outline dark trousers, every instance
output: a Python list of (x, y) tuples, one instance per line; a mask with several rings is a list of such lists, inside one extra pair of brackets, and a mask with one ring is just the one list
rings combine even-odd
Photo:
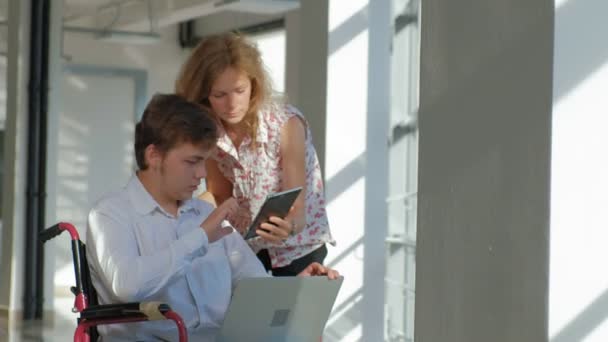
[(282, 267), (272, 268), (269, 254), (267, 249), (264, 249), (257, 253), (257, 255), (267, 271), (272, 270), (273, 276), (294, 276), (298, 274), (314, 261), (322, 264), (327, 254), (327, 249), (324, 243), (322, 246), (311, 252), (293, 261), (289, 265)]

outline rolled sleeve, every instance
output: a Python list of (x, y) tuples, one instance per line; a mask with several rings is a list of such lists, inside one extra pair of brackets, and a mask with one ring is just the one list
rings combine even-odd
[[(189, 231), (177, 239), (156, 250), (141, 241), (134, 222), (129, 220), (124, 214), (113, 210), (93, 210), (89, 216), (89, 228), (87, 232), (88, 258), (93, 270), (99, 275), (106, 288), (110, 289), (114, 296), (123, 301), (139, 301), (148, 298), (167, 286), (171, 281), (185, 272), (194, 258), (205, 255), (208, 250), (208, 239), (205, 232), (199, 227), (191, 227)], [(147, 232), (154, 227), (142, 227)], [(147, 249), (144, 255), (140, 254), (142, 248)]]

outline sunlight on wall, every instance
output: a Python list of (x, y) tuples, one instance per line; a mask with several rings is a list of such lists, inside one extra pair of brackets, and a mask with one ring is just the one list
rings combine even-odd
[[(608, 85), (608, 62), (555, 104), (553, 119), (551, 223), (551, 254), (550, 321), (549, 332), (552, 337), (576, 327), (576, 323), (607, 319), (608, 315), (597, 317), (591, 309), (600, 305), (605, 313), (608, 309), (608, 304), (600, 299), (608, 294), (608, 276), (603, 271), (608, 255), (606, 244), (608, 240), (608, 212), (606, 208), (608, 189), (608, 136), (605, 131), (608, 126), (608, 100), (605, 90)], [(592, 341), (608, 341), (608, 325), (599, 321), (591, 326), (592, 331), (580, 331)]]
[[(328, 84), (327, 111), (329, 113), (327, 121), (326, 179), (330, 179), (344, 169), (352, 162), (364, 154), (366, 146), (367, 82), (367, 29), (356, 36), (340, 49), (329, 57), (328, 66)], [(364, 70), (364, 72), (355, 72), (355, 70)], [(342, 132), (340, 135), (335, 132)]]
[(87, 86), (85, 82), (79, 77), (73, 76), (69, 76), (67, 79), (67, 80), (74, 88), (79, 90), (82, 91), (86, 91), (88, 87)]
[(328, 211), (332, 233), (337, 242), (336, 248), (330, 248), (326, 262), (337, 269), (347, 277), (341, 289), (325, 333), (324, 341), (358, 341), (362, 335), (362, 325), (363, 249), (365, 198), (365, 170), (367, 107), (368, 24), (367, 17), (367, 1), (329, 1), (329, 22), (327, 82), (326, 153), (325, 163), (326, 193), (328, 197)]
[[(333, 31), (358, 14), (367, 7), (369, 0), (351, 0), (349, 1), (330, 1), (329, 6), (329, 30)], [(365, 17), (367, 12), (365, 9)]]
[(554, 0), (555, 8), (558, 9), (570, 0)]
[(608, 213), (606, 209), (608, 189), (608, 136), (606, 132), (608, 125), (608, 95), (608, 47), (602, 43), (608, 26), (604, 16), (608, 9), (608, 2), (601, 0), (557, 0), (555, 4), (554, 106), (553, 115), (551, 202), (549, 317), (549, 334), (551, 342), (592, 341), (602, 342), (608, 340), (608, 275), (605, 271), (605, 262), (608, 258)]

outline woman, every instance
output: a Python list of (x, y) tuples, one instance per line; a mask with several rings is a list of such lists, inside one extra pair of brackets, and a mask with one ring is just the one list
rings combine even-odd
[(330, 232), (326, 212), (321, 172), (308, 125), (302, 114), (295, 108), (271, 98), (272, 90), (258, 49), (243, 37), (233, 32), (204, 38), (194, 50), (184, 65), (176, 82), (176, 92), (187, 99), (200, 104), (215, 116), (220, 125), (220, 136), (215, 151), (207, 161), (207, 192), (202, 198), (218, 205), (233, 196), (240, 206), (238, 217), (232, 218), (232, 224), (244, 235), (253, 218), (262, 205), (266, 195), (300, 186), (304, 187), (286, 218), (272, 217), (257, 229), (258, 237), (247, 241), (268, 270), (277, 276), (296, 275), (312, 261), (322, 263), (327, 253), (325, 243), (335, 244)]

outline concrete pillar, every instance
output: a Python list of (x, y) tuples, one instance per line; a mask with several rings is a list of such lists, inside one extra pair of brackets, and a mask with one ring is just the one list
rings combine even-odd
[(419, 129), (419, 165), (415, 340), (419, 342), (451, 341), (458, 342), (547, 341), (549, 229), (549, 188), (552, 96), (553, 2), (518, 0), (503, 2), (479, 0), (451, 1), (429, 0), (422, 3), (421, 75)]
[(289, 100), (303, 112), (309, 122), (320, 163), (323, 171), (325, 164), (326, 129), (327, 70), (328, 58), (327, 46), (328, 42), (328, 0), (310, 0), (301, 2), (299, 10), (286, 14), (286, 91)]

